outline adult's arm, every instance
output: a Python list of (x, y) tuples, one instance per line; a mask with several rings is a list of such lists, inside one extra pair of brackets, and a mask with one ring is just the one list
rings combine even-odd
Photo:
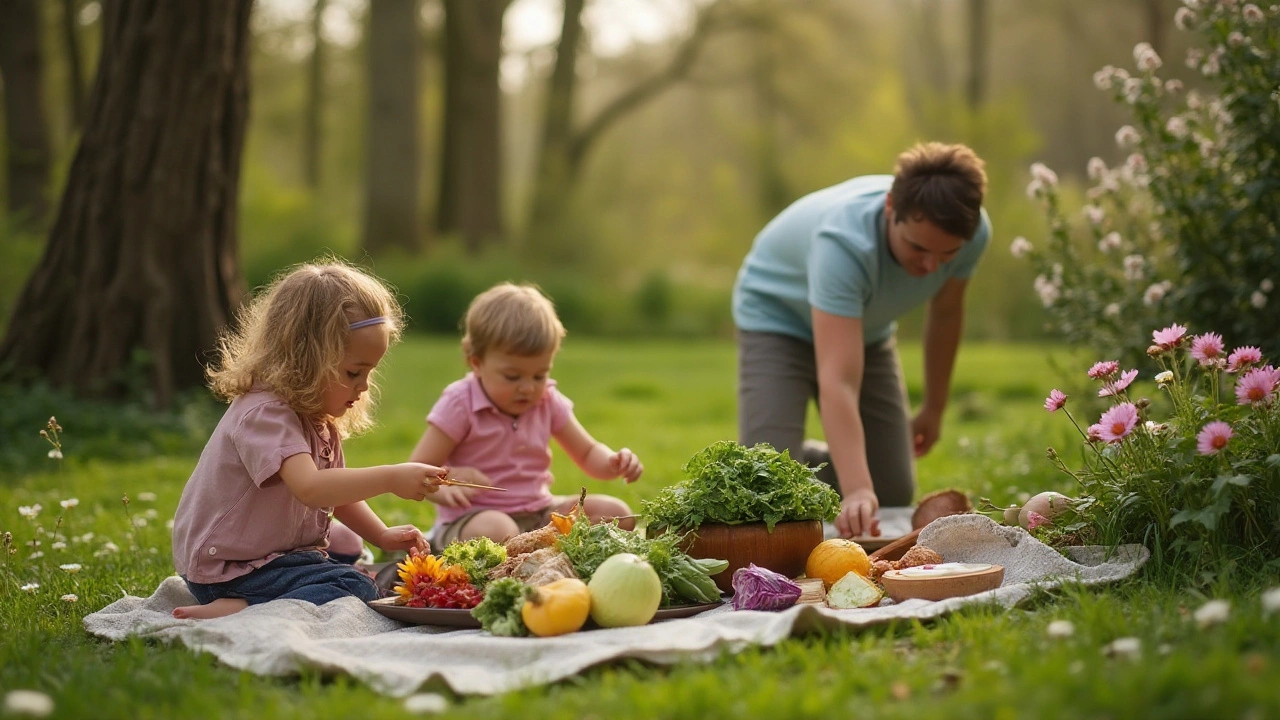
[(859, 409), (859, 402), (864, 369), (863, 323), (861, 319), (838, 316), (813, 308), (812, 312), (816, 368), (818, 381), (820, 413), (832, 460), (843, 496), (840, 512), (835, 521), (837, 531), (845, 537), (879, 533), (878, 506), (867, 459), (864, 431)]
[(919, 457), (929, 452), (940, 436), (943, 413), (948, 401), (954, 364), (963, 329), (964, 301), (967, 279), (950, 278), (929, 302), (924, 335), (924, 403), (912, 422), (912, 429), (915, 455)]

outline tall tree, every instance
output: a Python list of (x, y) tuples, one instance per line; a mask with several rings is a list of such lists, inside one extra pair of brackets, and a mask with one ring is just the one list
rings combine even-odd
[(47, 193), (50, 174), (50, 146), (43, 102), (39, 11), (36, 0), (2, 0), (0, 4), (0, 75), (3, 79), (5, 123), (7, 137), (8, 211), (32, 226), (42, 225), (48, 211)]
[(988, 0), (968, 0), (968, 65), (969, 73), (966, 85), (966, 98), (970, 108), (976, 110), (983, 104), (987, 90), (988, 70)]
[(61, 26), (69, 70), (67, 87), (71, 121), (72, 130), (78, 130), (83, 119), (85, 94), (79, 24), (80, 0), (63, 0), (62, 7)]
[(1166, 49), (1167, 17), (1166, 0), (1142, 0), (1144, 7), (1144, 15), (1147, 39), (1157, 54), (1164, 56)]
[(367, 174), (364, 216), (363, 247), (371, 253), (394, 247), (414, 252), (419, 248), (418, 91), (419, 31), (418, 0), (378, 0), (369, 4), (368, 70), (369, 114), (367, 126)]
[(565, 0), (561, 37), (557, 48), (556, 61), (548, 86), (543, 126), (543, 140), (537, 165), (529, 227), (530, 242), (544, 251), (560, 252), (566, 249), (547, 247), (557, 235), (556, 228), (571, 197), (590, 149), (616, 122), (658, 96), (666, 89), (689, 77), (708, 39), (719, 30), (741, 22), (742, 18), (723, 18), (716, 10), (718, 3), (708, 3), (698, 9), (691, 32), (679, 45), (665, 67), (619, 94), (579, 126), (573, 118), (573, 98), (576, 92), (576, 65), (582, 31), (582, 13), (585, 3), (581, 0)]
[(156, 403), (167, 404), (179, 389), (203, 384), (202, 360), (243, 295), (236, 244), (238, 186), (249, 96), (249, 22), (252, 0), (117, 0), (103, 4), (102, 51), (81, 137), (45, 252), (21, 293), (0, 350), (0, 366), (16, 374), (40, 374), (56, 384), (91, 393), (108, 393), (139, 384), (133, 374), (145, 372)]
[(444, 47), (445, 100), (440, 178), (436, 225), (441, 233), (461, 234), (468, 252), (477, 254), (486, 243), (503, 235), (501, 192), (501, 141), (499, 73), (503, 19), (510, 0), (445, 0)]
[(315, 0), (312, 12), (311, 27), (313, 47), (308, 66), (308, 78), (304, 125), (303, 158), (304, 176), (307, 186), (313, 190), (319, 187), (320, 183), (322, 117), (324, 105), (324, 60), (323, 17), (327, 4), (327, 0)]

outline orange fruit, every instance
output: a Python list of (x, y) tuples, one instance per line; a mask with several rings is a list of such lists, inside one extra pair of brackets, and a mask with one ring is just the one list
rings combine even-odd
[(857, 543), (846, 539), (836, 538), (822, 541), (810, 554), (806, 562), (805, 570), (806, 576), (821, 578), (827, 588), (845, 576), (848, 572), (854, 572), (865, 578), (870, 576), (871, 562), (865, 550)]

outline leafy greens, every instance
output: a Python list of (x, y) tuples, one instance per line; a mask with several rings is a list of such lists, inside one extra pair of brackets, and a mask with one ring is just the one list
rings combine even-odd
[(688, 479), (663, 490), (651, 500), (640, 502), (649, 528), (688, 531), (707, 523), (735, 524), (765, 522), (770, 532), (779, 521), (833, 520), (839, 508), (839, 496), (831, 487), (815, 478), (814, 470), (791, 458), (788, 451), (779, 452), (766, 443), (748, 447), (731, 441), (717, 441), (695, 454), (682, 468)]
[(472, 616), (482, 624), (482, 628), (497, 636), (519, 637), (530, 635), (523, 621), (521, 611), (530, 589), (518, 580), (509, 577), (496, 580), (488, 585), (484, 599), (471, 612)]
[(480, 536), (464, 542), (455, 542), (445, 547), (441, 554), (446, 564), (459, 565), (465, 569), (472, 583), (483, 590), (488, 581), (488, 571), (507, 559), (505, 547), (484, 536)]

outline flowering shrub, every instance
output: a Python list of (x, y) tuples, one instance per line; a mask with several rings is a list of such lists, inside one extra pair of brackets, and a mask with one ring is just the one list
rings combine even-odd
[(1280, 370), (1265, 363), (1260, 349), (1250, 346), (1227, 352), (1221, 335), (1211, 332), (1189, 338), (1185, 327), (1176, 324), (1153, 333), (1147, 353), (1162, 369), (1154, 377), (1157, 387), (1167, 394), (1171, 411), (1166, 419), (1149, 418), (1152, 405), (1147, 398), (1130, 398), (1130, 385), (1138, 374), (1136, 370), (1123, 371), (1118, 361), (1097, 362), (1087, 374), (1100, 383), (1099, 396), (1112, 398), (1110, 406), (1093, 425), (1082, 427), (1067, 408), (1068, 397), (1059, 390), (1051, 391), (1044, 405), (1049, 412), (1065, 412), (1087, 443), (1083, 469), (1072, 470), (1051, 447), (1050, 459), (1078, 482), (1081, 493), (1062, 529), (1093, 535), (1109, 543), (1139, 542), (1167, 559), (1210, 556), (1217, 550), (1241, 549), (1268, 560), (1280, 556), (1280, 403), (1277, 399)]
[(1182, 81), (1156, 76), (1164, 62), (1146, 42), (1134, 47), (1135, 73), (1107, 66), (1093, 76), (1096, 85), (1132, 107), (1133, 123), (1118, 130), (1115, 142), (1130, 154), (1114, 169), (1097, 157), (1088, 163), (1088, 203), (1081, 212), (1090, 243), (1073, 240), (1074, 229), (1060, 205), (1053, 171), (1037, 163), (1027, 193), (1044, 204), (1051, 236), (1038, 248), (1023, 238), (1014, 239), (1011, 252), (1029, 258), (1039, 273), (1035, 287), (1054, 327), (1075, 343), (1084, 343), (1135, 364), (1141, 359), (1140, 328), (1153, 326), (1170, 317), (1188, 318), (1197, 326), (1220, 328), (1228, 339), (1262, 338), (1268, 352), (1280, 352), (1280, 319), (1272, 295), (1280, 275), (1280, 5), (1262, 6), (1230, 0), (1187, 0), (1175, 15), (1178, 28), (1195, 33), (1204, 46), (1190, 49), (1186, 65), (1204, 75), (1214, 95), (1185, 92)]

